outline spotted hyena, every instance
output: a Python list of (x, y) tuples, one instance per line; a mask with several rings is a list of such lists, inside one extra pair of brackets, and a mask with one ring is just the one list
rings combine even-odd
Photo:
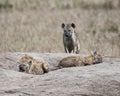
[(49, 64), (48, 64), (44, 62), (38, 61), (32, 57), (28, 55), (23, 56), (18, 62), (19, 64), (19, 71), (22, 72), (28, 73), (31, 74), (40, 75), (46, 73), (48, 73), (50, 71)]
[(102, 63), (102, 57), (99, 53), (98, 55), (97, 52), (94, 52), (94, 53), (90, 55), (83, 58), (82, 58), (78, 56), (72, 56), (66, 57), (61, 60), (58, 65), (59, 68), (70, 67), (82, 66), (91, 65), (95, 64)]
[(66, 24), (62, 23), (61, 26), (64, 32), (63, 35), (63, 40), (64, 48), (66, 53), (71, 53), (72, 52), (78, 54), (80, 49), (80, 48), (77, 32), (76, 34), (75, 27), (76, 27), (74, 23), (68, 24)]

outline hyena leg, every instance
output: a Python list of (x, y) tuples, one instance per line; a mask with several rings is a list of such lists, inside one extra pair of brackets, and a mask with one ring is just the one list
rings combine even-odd
[(75, 47), (72, 51), (72, 53), (75, 53)]
[(59, 69), (62, 69), (64, 67), (60, 66), (59, 65)]
[(74, 48), (72, 48), (68, 47), (67, 49), (68, 53), (74, 53)]
[(31, 74), (33, 73), (33, 70), (31, 68), (28, 73)]
[(77, 49), (76, 54), (79, 54), (79, 50), (78, 51)]
[(75, 50), (76, 54), (79, 54), (80, 47), (78, 46), (77, 45), (75, 49), (77, 50)]
[(67, 54), (67, 48), (68, 47), (64, 46), (64, 49)]

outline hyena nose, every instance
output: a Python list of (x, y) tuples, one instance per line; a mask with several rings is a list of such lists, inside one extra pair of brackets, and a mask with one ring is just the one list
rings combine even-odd
[(67, 37), (69, 37), (69, 35), (67, 34), (64, 35)]
[(67, 37), (71, 37), (70, 33), (66, 33), (65, 36)]
[(24, 72), (25, 70), (24, 66), (25, 68), (25, 65), (24, 64), (20, 64), (19, 66), (19, 70), (20, 72)]

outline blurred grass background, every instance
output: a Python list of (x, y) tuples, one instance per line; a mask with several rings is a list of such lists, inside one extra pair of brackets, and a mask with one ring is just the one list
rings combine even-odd
[(61, 28), (61, 23), (70, 23), (72, 22), (76, 24), (76, 31), (78, 32), (81, 48), (80, 53), (84, 54), (88, 54), (92, 51), (96, 50), (102, 54), (107, 56), (111, 56), (120, 57), (120, 0), (60, 0), (8, 0), (0, 0), (0, 52), (64, 52), (64, 50), (62, 42), (62, 34), (63, 32)]

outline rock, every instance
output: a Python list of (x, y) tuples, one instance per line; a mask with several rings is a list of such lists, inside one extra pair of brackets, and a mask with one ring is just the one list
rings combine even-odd
[(43, 53), (39, 54), (35, 53), (8, 53), (4, 54), (0, 54), (0, 96), (120, 96), (120, 58), (114, 58), (104, 57), (103, 59), (103, 63), (98, 64), (94, 65), (78, 67), (65, 68), (54, 71), (52, 71), (43, 75), (35, 75), (18, 72), (18, 66), (16, 62), (25, 54), (26, 54), (30, 55), (39, 60), (41, 60), (46, 61), (50, 63), (51, 67), (55, 67), (59, 62), (61, 59), (67, 56), (76, 55), (74, 54), (54, 53)]

